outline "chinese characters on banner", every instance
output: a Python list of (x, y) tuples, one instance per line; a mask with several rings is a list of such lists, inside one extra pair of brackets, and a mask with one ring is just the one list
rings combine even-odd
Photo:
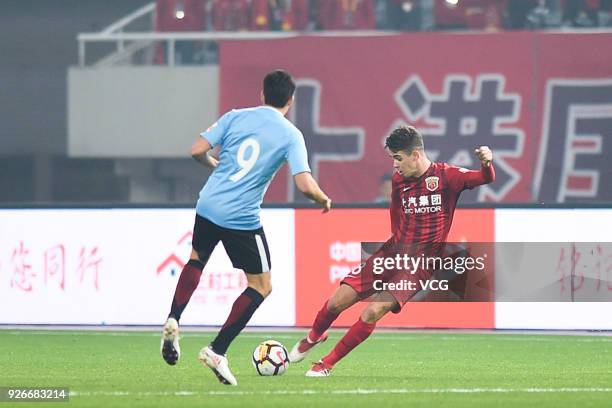
[(562, 294), (569, 292), (572, 297), (583, 292), (590, 294), (601, 292), (612, 292), (612, 244), (608, 243), (579, 243), (564, 246), (559, 249), (557, 268), (559, 289)]
[(361, 243), (354, 241), (345, 242), (335, 241), (330, 245), (329, 254), (332, 262), (329, 269), (329, 277), (331, 283), (336, 283), (340, 281), (354, 269), (358, 266), (361, 261)]
[[(36, 291), (55, 290), (64, 292), (70, 288), (91, 288), (96, 291), (100, 291), (100, 283), (103, 259), (98, 246), (89, 247), (84, 246), (67, 249), (66, 245), (61, 243), (45, 248), (32, 249), (26, 241), (17, 241), (4, 263), (0, 257), (0, 271), (3, 275), (10, 275), (10, 288), (18, 292), (31, 293)], [(0, 253), (1, 258), (6, 255)]]
[[(303, 133), (309, 154), (309, 163), (314, 175), (336, 202), (372, 201), (377, 197), (381, 176), (392, 171), (392, 163), (383, 149), (385, 137), (398, 125), (415, 124), (423, 134), (427, 153), (434, 160), (470, 168), (480, 166), (472, 151), (478, 146), (487, 145), (493, 150), (497, 176), (496, 182), (464, 193), (461, 202), (609, 202), (612, 198), (612, 168), (609, 164), (612, 147), (612, 52), (611, 33), (560, 34), (541, 32), (506, 32), (493, 35), (471, 34), (468, 41), (458, 41), (454, 34), (417, 33), (376, 37), (320, 38), (303, 37), (274, 41), (275, 53), (269, 53), (269, 41), (221, 41), (220, 111), (252, 105), (254, 95), (258, 95), (261, 78), (273, 67), (283, 67), (295, 77), (297, 86), (294, 104), (288, 116)], [(300, 201), (304, 199), (293, 187), (286, 172), (279, 172), (265, 199), (272, 202)]]

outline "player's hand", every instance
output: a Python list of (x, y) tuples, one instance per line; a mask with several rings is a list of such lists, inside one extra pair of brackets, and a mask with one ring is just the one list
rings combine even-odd
[(490, 150), (488, 146), (480, 146), (479, 148), (475, 149), (475, 153), (477, 157), (484, 166), (489, 166), (492, 160), (492, 151)]
[(332, 204), (332, 200), (328, 197), (325, 197), (327, 198), (323, 201), (319, 203), (323, 209), (322, 208), (322, 213), (326, 213), (330, 211), (331, 209)]
[(207, 159), (209, 166), (213, 168), (213, 169), (217, 167), (219, 163), (219, 160), (211, 154), (207, 154)]

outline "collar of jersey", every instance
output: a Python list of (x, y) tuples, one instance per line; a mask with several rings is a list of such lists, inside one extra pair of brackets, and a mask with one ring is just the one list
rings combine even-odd
[(281, 112), (280, 112), (275, 108), (271, 106), (267, 105), (260, 105), (259, 108), (264, 108), (269, 109), (273, 111), (282, 116), (283, 116)]

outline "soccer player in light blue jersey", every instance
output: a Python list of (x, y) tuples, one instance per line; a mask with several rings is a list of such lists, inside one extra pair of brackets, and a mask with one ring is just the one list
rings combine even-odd
[[(201, 273), (216, 245), (221, 241), (234, 267), (244, 270), (249, 285), (236, 300), (225, 323), (212, 343), (200, 350), (199, 359), (211, 369), (222, 384), (237, 385), (237, 381), (231, 372), (225, 354), (230, 344), (246, 325), (253, 314), (271, 291), (270, 254), (263, 228), (259, 216), (264, 195), (277, 170), (287, 161), (298, 189), (321, 206), (324, 213), (331, 209), (331, 201), (311, 175), (303, 135), (285, 116), (292, 104), (295, 84), (290, 75), (277, 69), (264, 77), (261, 97), (263, 105), (251, 108), (233, 110), (225, 114), (198, 138), (191, 148), (192, 157), (202, 164), (215, 169), (201, 191), (197, 204), (191, 256), (181, 273), (162, 336), (161, 355), (170, 366), (176, 364), (180, 356), (178, 337), (178, 322), (200, 280)], [(211, 155), (211, 150), (220, 145), (220, 153), (218, 159)]]

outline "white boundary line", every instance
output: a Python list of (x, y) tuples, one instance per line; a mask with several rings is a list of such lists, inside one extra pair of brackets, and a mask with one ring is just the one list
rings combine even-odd
[[(396, 332), (382, 331), (378, 333), (374, 333), (373, 338), (377, 340), (398, 341), (418, 341), (424, 338), (433, 338), (446, 341), (460, 340), (467, 336), (479, 335), (481, 340), (491, 340), (488, 336), (497, 334), (494, 340), (509, 341), (556, 341), (558, 336), (573, 337), (569, 341), (581, 343), (603, 343), (612, 342), (612, 333), (608, 332), (599, 333), (579, 332), (535, 332), (528, 331), (524, 332), (514, 331), (510, 332), (502, 331), (481, 332), (443, 331), (430, 332), (426, 331), (400, 331)], [(13, 328), (6, 330), (0, 330), (0, 334), (4, 333), (14, 336), (95, 336), (124, 337), (134, 336), (151, 337), (160, 337), (160, 331), (116, 331), (104, 330), (100, 331), (88, 330), (83, 331), (77, 330), (59, 330), (55, 331), (46, 329), (20, 329)], [(272, 330), (271, 332), (260, 331), (241, 333), (239, 338), (258, 339), (266, 337), (273, 337), (277, 339), (295, 339), (297, 336)], [(194, 337), (201, 334), (214, 333), (214, 331), (191, 331), (187, 330), (181, 332), (183, 337)], [(343, 334), (345, 329), (333, 329), (330, 333)], [(406, 334), (409, 336), (393, 336), (393, 334)], [(296, 333), (302, 334), (306, 331), (302, 330)]]
[[(581, 329), (575, 330), (537, 329), (457, 329), (451, 328), (447, 329), (399, 328), (377, 327), (375, 333), (382, 334), (398, 333), (407, 334), (449, 334), (453, 335), (474, 334), (527, 335), (546, 336), (550, 335), (577, 336), (595, 336), (612, 337), (612, 330), (591, 330)], [(160, 333), (163, 325), (147, 325), (137, 326), (107, 325), (103, 326), (87, 325), (40, 325), (0, 324), (0, 333), (7, 330), (25, 333), (30, 331), (39, 332), (59, 332), (64, 331), (84, 333), (88, 332), (99, 333), (124, 333), (128, 334), (132, 332), (143, 333), (147, 332)], [(267, 334), (280, 333), (287, 335), (287, 333), (297, 333), (302, 335), (310, 329), (306, 327), (264, 326), (249, 326), (242, 332), (241, 337), (246, 333), (254, 335), (261, 333)], [(195, 326), (187, 325), (181, 327), (181, 333), (217, 333), (220, 327), (213, 326)], [(348, 327), (335, 327), (330, 329), (330, 333), (345, 333)]]
[[(480, 340), (541, 342), (556, 341), (561, 334), (554, 333), (555, 335), (536, 333), (500, 333), (496, 332), (488, 333), (453, 333), (441, 336), (439, 335), (444, 333), (436, 333), (420, 332), (416, 333), (406, 332), (394, 333), (385, 332), (378, 334), (375, 333), (373, 339), (389, 341), (419, 341), (425, 338), (434, 338), (438, 340), (449, 341), (461, 340), (466, 335), (481, 335)], [(159, 337), (161, 333), (155, 332), (124, 332), (102, 331), (73, 331), (63, 330), (59, 331), (41, 330), (8, 330), (4, 331), (0, 330), (0, 334), (4, 333), (15, 336), (41, 335), (58, 336), (99, 336), (122, 337), (134, 336), (153, 337)], [(612, 335), (593, 334), (593, 335), (584, 334), (578, 335), (570, 333), (566, 337), (572, 337), (572, 339), (567, 341), (588, 343), (595, 342), (612, 342)], [(259, 332), (240, 333), (240, 338), (253, 338), (260, 339), (270, 337), (277, 339), (295, 339), (297, 336), (287, 334)], [(182, 332), (181, 337), (198, 337), (211, 332)], [(501, 334), (493, 339), (481, 334)], [(389, 334), (413, 334), (416, 336), (393, 336)], [(345, 331), (335, 332), (336, 333), (342, 333)]]
[(91, 397), (100, 396), (123, 397), (166, 396), (226, 396), (230, 397), (243, 396), (250, 396), (277, 395), (281, 396), (290, 395), (365, 395), (388, 394), (497, 394), (530, 393), (538, 394), (543, 393), (612, 393), (612, 388), (445, 388), (411, 389), (404, 388), (396, 389), (366, 389), (359, 388), (355, 389), (327, 390), (306, 389), (302, 390), (247, 391), (200, 391), (148, 392), (106, 391), (70, 391), (70, 397)]

